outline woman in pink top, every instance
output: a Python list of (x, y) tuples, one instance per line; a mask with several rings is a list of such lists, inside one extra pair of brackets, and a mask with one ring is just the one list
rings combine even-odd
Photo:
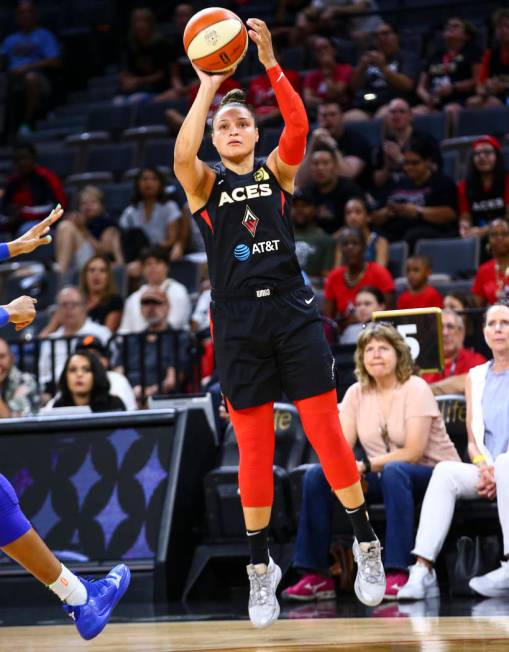
[[(348, 389), (341, 405), (340, 416), (344, 434), (353, 448), (359, 441), (364, 451), (363, 460), (356, 463), (367, 485), (366, 503), (385, 503), (386, 529), (384, 546), (386, 575), (386, 599), (396, 599), (397, 593), (407, 580), (413, 542), (415, 501), (423, 498), (435, 464), (443, 460), (460, 461), (459, 456), (447, 433), (438, 405), (427, 383), (412, 372), (414, 368), (409, 349), (402, 337), (392, 325), (381, 323), (369, 323), (359, 337), (355, 355), (357, 382)], [(305, 474), (303, 482), (303, 499), (294, 559), (294, 565), (307, 570), (307, 575), (297, 584), (285, 590), (282, 595), (289, 599), (304, 600), (324, 599), (333, 596), (334, 584), (327, 574), (333, 501), (320, 465), (313, 465)]]

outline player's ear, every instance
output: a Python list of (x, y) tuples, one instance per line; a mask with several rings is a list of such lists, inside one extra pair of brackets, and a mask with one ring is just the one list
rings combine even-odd
[(259, 131), (258, 127), (255, 127), (256, 138), (255, 142), (258, 142), (259, 140)]

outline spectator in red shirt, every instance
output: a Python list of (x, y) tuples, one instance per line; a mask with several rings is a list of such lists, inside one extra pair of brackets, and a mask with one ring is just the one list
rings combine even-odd
[(344, 109), (350, 104), (350, 95), (349, 86), (353, 71), (352, 65), (348, 64), (337, 63), (335, 49), (332, 43), (327, 37), (317, 36), (313, 41), (312, 47), (314, 56), (319, 68), (311, 71), (305, 76), (303, 96), (304, 102), (307, 107), (316, 107), (326, 101), (337, 101)]
[(493, 14), (493, 22), (495, 29), (495, 36), (496, 40), (494, 46), (485, 51), (482, 58), (476, 88), (476, 94), (468, 99), (467, 105), (471, 107), (479, 107), (498, 106), (506, 104), (509, 94), (509, 8), (500, 8)]
[(451, 310), (445, 309), (442, 313), (442, 338), (445, 364), (442, 372), (431, 374), (423, 374), (422, 377), (429, 383), (432, 390), (435, 395), (454, 393), (464, 393), (467, 373), (472, 367), (482, 364), (486, 361), (483, 355), (473, 350), (464, 348), (465, 326), (462, 316)]
[(506, 220), (499, 218), (492, 221), (488, 230), (488, 245), (493, 255), (492, 259), (482, 264), (477, 271), (472, 288), (472, 293), (478, 305), (483, 306), (491, 305), (501, 300), (506, 300), (509, 296), (509, 224)]
[(340, 267), (332, 270), (326, 278), (324, 290), (325, 304), (324, 314), (330, 318), (338, 318), (347, 321), (353, 316), (355, 298), (360, 289), (367, 286), (372, 286), (379, 289), (383, 293), (385, 305), (389, 307), (394, 305), (394, 281), (387, 269), (374, 262), (365, 262), (365, 255), (366, 243), (363, 234), (359, 230), (346, 227), (340, 232), (339, 243), (344, 264)]
[(24, 143), (17, 146), (14, 153), (14, 173), (7, 181), (1, 207), (1, 213), (7, 217), (0, 225), (0, 229), (5, 231), (22, 232), (30, 228), (44, 216), (59, 202), (65, 210), (68, 204), (62, 183), (58, 176), (50, 170), (37, 164), (37, 155), (35, 147), (29, 143)]
[(432, 272), (432, 267), (430, 259), (426, 256), (415, 255), (408, 258), (406, 264), (406, 273), (409, 289), (403, 292), (399, 297), (397, 301), (397, 309), (411, 309), (431, 307), (437, 307), (442, 308), (443, 304), (443, 296), (436, 289), (429, 285), (429, 278)]
[(504, 161), (499, 142), (496, 138), (487, 135), (479, 138), (472, 143), (472, 149), (468, 165), (466, 178), (458, 182), (458, 204), (460, 216), (460, 232), (463, 237), (477, 236), (482, 238), (486, 236), (491, 221), (496, 218), (509, 218), (509, 175), (506, 171)]
[[(253, 108), (258, 125), (280, 124), (281, 120), (281, 115), (269, 77), (264, 72), (252, 79), (249, 83), (247, 95), (247, 104)], [(297, 71), (285, 68), (283, 71), (297, 93), (302, 96), (302, 81)], [(274, 48), (276, 59), (278, 59), (278, 51)]]

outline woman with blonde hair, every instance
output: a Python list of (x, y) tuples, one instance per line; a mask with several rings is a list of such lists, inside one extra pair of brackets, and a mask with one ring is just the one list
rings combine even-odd
[[(446, 431), (440, 411), (431, 390), (425, 381), (414, 374), (414, 364), (404, 339), (391, 324), (370, 322), (359, 336), (355, 356), (357, 382), (348, 389), (340, 408), (340, 419), (345, 436), (353, 448), (359, 442), (364, 450), (364, 459), (356, 464), (367, 485), (366, 504), (384, 502), (386, 512), (385, 553), (386, 583), (385, 599), (396, 599), (397, 593), (407, 580), (413, 539), (415, 501), (423, 498), (435, 464), (444, 460), (459, 461), (459, 456)], [(314, 465), (305, 474), (303, 484), (303, 499), (294, 564), (308, 573), (300, 582), (284, 591), (284, 597), (299, 600), (325, 599), (335, 587), (328, 575), (332, 501), (320, 465)]]

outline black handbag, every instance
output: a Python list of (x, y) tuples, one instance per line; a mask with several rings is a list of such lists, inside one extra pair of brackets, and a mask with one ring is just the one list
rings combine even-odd
[(500, 563), (501, 548), (498, 536), (492, 535), (488, 536), (477, 536), (473, 539), (465, 536), (458, 539), (455, 553), (451, 552), (448, 557), (449, 581), (449, 593), (454, 596), (466, 596), (477, 595), (468, 585), (470, 579), (483, 575), (495, 569)]

